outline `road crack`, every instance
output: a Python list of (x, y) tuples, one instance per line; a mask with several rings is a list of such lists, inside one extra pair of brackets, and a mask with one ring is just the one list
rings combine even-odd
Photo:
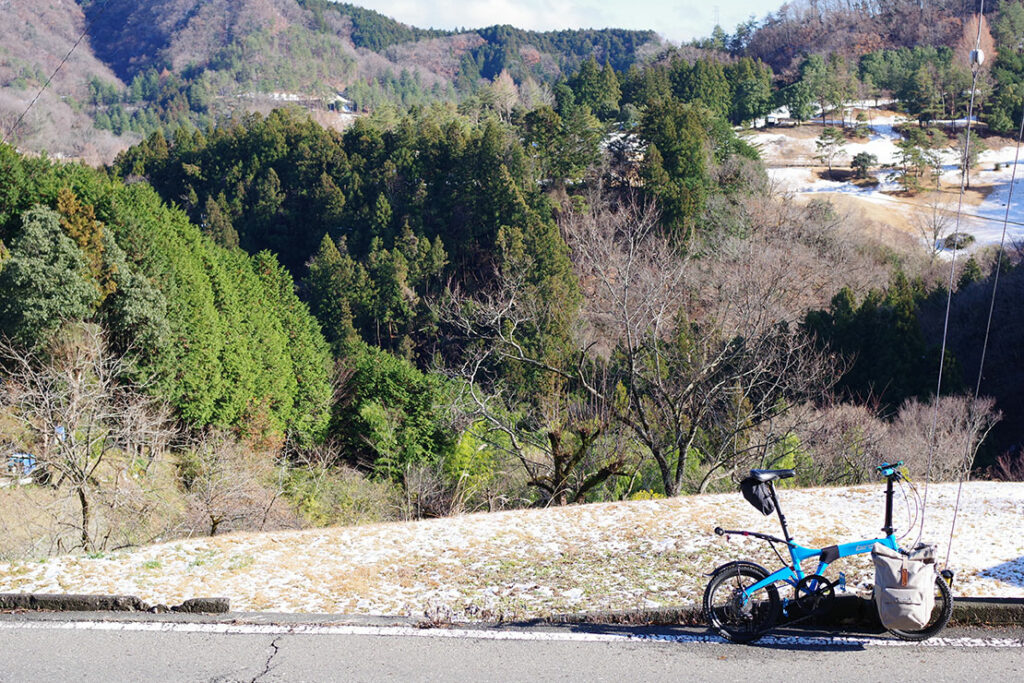
[(279, 635), (273, 639), (270, 645), (272, 650), (267, 658), (264, 668), (261, 672), (251, 679), (250, 683), (255, 683), (260, 679), (269, 674), (272, 668), (274, 659), (278, 654), (280, 649), (279, 642), (285, 635)]

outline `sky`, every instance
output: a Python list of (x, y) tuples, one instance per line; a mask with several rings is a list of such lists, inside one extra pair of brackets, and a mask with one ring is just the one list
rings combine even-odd
[(781, 6), (784, 0), (710, 0), (681, 2), (677, 0), (625, 0), (618, 2), (607, 0), (346, 0), (352, 4), (375, 10), (406, 24), (422, 28), (478, 28), (499, 24), (510, 24), (518, 28), (543, 31), (582, 28), (619, 28), (655, 31), (668, 40), (678, 43), (710, 35), (716, 21), (730, 34), (738, 24), (753, 15), (759, 19)]

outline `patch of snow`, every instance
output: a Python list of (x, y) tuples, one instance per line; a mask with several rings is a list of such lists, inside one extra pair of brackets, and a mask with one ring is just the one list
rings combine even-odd
[[(1020, 183), (1024, 178), (1024, 161), (1018, 160), (1016, 145), (985, 150), (979, 156), (978, 167), (971, 172), (971, 187), (987, 189), (988, 193), (976, 206), (964, 205), (961, 210), (959, 230), (976, 238), (973, 248), (999, 243), (1002, 236), (1004, 218), (1007, 223), (1007, 240), (1024, 240), (1024, 193)], [(796, 194), (841, 193), (878, 203), (885, 203), (909, 214), (915, 210), (915, 201), (892, 196), (901, 189), (895, 181), (889, 179), (891, 169), (882, 168), (872, 171), (878, 185), (862, 187), (849, 182), (821, 178), (807, 167), (778, 165), (779, 161), (800, 157), (813, 161), (817, 153), (814, 139), (792, 138), (783, 133), (756, 132), (746, 138), (761, 148), (769, 163), (768, 174), (781, 188)], [(866, 142), (848, 142), (837, 160), (838, 164), (848, 163), (857, 153), (866, 152), (874, 155), (881, 166), (893, 166), (899, 161), (897, 144), (901, 137), (894, 128), (907, 120), (899, 116), (880, 116), (869, 120), (870, 136)], [(960, 181), (957, 152), (951, 149), (943, 153), (943, 183), (958, 188)], [(956, 124), (966, 126), (966, 119), (961, 119)], [(1013, 193), (1011, 198), (1011, 178), (1013, 182)], [(1013, 179), (1015, 167), (1018, 171)]]
[[(401, 523), (187, 539), (94, 558), (79, 555), (56, 557), (47, 561), (0, 564), (0, 592), (56, 592), (134, 594), (151, 603), (176, 604), (195, 596), (229, 596), (234, 610), (422, 616), (429, 609), (457, 620), (492, 619), (495, 615), (529, 617), (577, 609), (624, 609), (650, 603), (675, 607), (698, 603), (710, 570), (731, 559), (750, 558), (766, 566), (779, 564), (764, 544), (735, 536), (728, 541), (712, 534), (714, 526), (778, 533), (776, 518), (761, 516), (736, 493), (666, 499), (513, 511)], [(957, 595), (1024, 597), (1024, 535), (1018, 530), (1024, 514), (1024, 484), (973, 482), (966, 484), (950, 563), (957, 573), (954, 590)], [(885, 496), (881, 485), (781, 491), (782, 504), (798, 542), (817, 547), (877, 535)], [(938, 542), (944, 559), (957, 485), (932, 484), (924, 538)], [(829, 573), (844, 571), (851, 591), (871, 584), (870, 559), (864, 555), (841, 559)], [(897, 503), (896, 526), (906, 528), (910, 515)], [(902, 541), (912, 545), (914, 534)]]

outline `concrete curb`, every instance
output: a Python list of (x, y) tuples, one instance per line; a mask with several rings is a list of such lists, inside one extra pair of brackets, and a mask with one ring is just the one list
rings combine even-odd
[[(229, 598), (192, 598), (177, 606), (149, 605), (135, 596), (13, 593), (0, 594), (0, 610), (21, 610), (45, 612), (113, 612), (201, 614), (227, 614), (230, 610)], [(574, 624), (639, 626), (681, 625), (695, 626), (704, 624), (704, 617), (699, 606), (571, 613), (525, 620), (516, 623), (561, 625)], [(952, 624), (963, 626), (1024, 626), (1024, 598), (955, 598)], [(873, 601), (855, 595), (841, 595), (836, 598), (829, 612), (801, 623), (811, 626), (834, 627), (856, 627), (882, 631)], [(308, 615), (294, 614), (289, 617), (299, 622), (315, 617), (319, 620), (362, 618), (358, 616), (336, 615)], [(375, 617), (377, 621), (393, 622), (395, 618)], [(419, 623), (415, 620), (401, 620)]]
[[(565, 614), (534, 620), (539, 623), (562, 624), (655, 625), (702, 625), (705, 621), (700, 607), (689, 607), (612, 611), (601, 611)], [(1024, 626), (1024, 598), (958, 598), (954, 597), (954, 609), (951, 624), (963, 626)], [(874, 603), (871, 599), (849, 595), (837, 596), (831, 609), (826, 613), (800, 623), (809, 625), (830, 627), (851, 626), (882, 630)]]
[(170, 612), (216, 614), (225, 613), (230, 610), (229, 598), (197, 598), (189, 599), (177, 606), (155, 605), (151, 606), (135, 596), (108, 595), (58, 594), (4, 593), (0, 595), (0, 610), (63, 611), (90, 612), (146, 612), (157, 613)]
[(1024, 626), (1024, 598), (954, 598), (954, 609), (952, 621), (957, 624), (964, 625), (1013, 625)]

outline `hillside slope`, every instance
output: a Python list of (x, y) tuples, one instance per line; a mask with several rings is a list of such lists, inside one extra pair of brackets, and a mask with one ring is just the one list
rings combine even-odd
[(325, 0), (156, 0), (144, 3), (127, 0), (66, 0), (48, 5), (22, 0), (7, 0), (11, 19), (0, 26), (0, 122), (6, 132), (79, 37), (84, 38), (20, 127), (15, 141), (22, 150), (107, 161), (117, 152), (160, 127), (172, 129), (187, 122), (203, 127), (237, 110), (266, 110), (281, 103), (281, 93), (314, 109), (324, 108), (336, 94), (357, 85), (359, 104), (365, 109), (387, 102), (403, 104), (453, 99), (471, 93), (506, 69), (520, 83), (528, 78), (551, 83), (592, 55), (622, 70), (651, 53), (659, 43), (653, 32), (609, 30), (536, 33), (502, 25), (459, 34), (408, 27), (373, 11)]
[(189, 66), (207, 64), (221, 50), (237, 40), (262, 31), (275, 35), (294, 25), (306, 26), (307, 21), (295, 0), (156, 0), (140, 3), (130, 0), (107, 0), (107, 2), (82, 2), (91, 25), (90, 35), (96, 55), (127, 81), (136, 73), (149, 67), (164, 68), (179, 71)]
[[(228, 596), (233, 610), (397, 615), (459, 620), (524, 619), (568, 611), (698, 605), (710, 570), (728, 560), (751, 556), (766, 566), (779, 564), (763, 544), (734, 537), (730, 543), (711, 533), (716, 525), (778, 533), (776, 519), (761, 515), (736, 493), (504, 512), (414, 522), (261, 534), (236, 534), (169, 543), (101, 557), (67, 556), (42, 562), (0, 563), (0, 591), (134, 594), (151, 603), (177, 604), (193, 596)], [(1024, 539), (1016, 528), (1024, 511), (1024, 484), (975, 482), (965, 485), (951, 565), (956, 571), (956, 596), (1024, 596)], [(884, 495), (882, 486), (783, 491), (781, 499), (796, 538), (804, 544), (821, 546), (880, 533)], [(944, 558), (957, 484), (933, 484), (930, 490), (926, 540), (938, 542)], [(845, 572), (849, 589), (861, 591), (873, 578), (868, 555), (839, 561), (829, 573)], [(908, 528), (906, 512), (898, 495), (894, 515), (897, 527)]]
[(94, 128), (91, 114), (84, 106), (89, 94), (89, 80), (94, 77), (123, 88), (125, 84), (91, 51), (88, 36), (72, 54), (17, 129), (10, 134), (19, 117), (85, 30), (86, 20), (81, 7), (71, 0), (41, 3), (30, 0), (8, 0), (3, 7), (3, 19), (0, 23), (0, 133), (26, 150), (48, 150), (51, 154), (72, 156), (95, 162), (108, 158), (119, 149), (137, 140), (136, 135), (119, 140), (109, 132)]
[[(762, 20), (749, 22), (737, 28), (733, 50), (761, 60), (770, 65), (775, 73), (791, 77), (806, 54), (827, 54), (835, 52), (847, 58), (855, 58), (877, 49), (923, 46), (953, 46), (963, 34), (963, 21), (977, 11), (977, 3), (958, 0), (933, 0), (929, 2), (914, 0), (892, 0), (888, 2), (829, 2), (825, 0), (799, 0), (786, 3), (773, 13), (768, 13)], [(985, 3), (985, 9), (990, 13), (996, 8), (997, 3)]]

